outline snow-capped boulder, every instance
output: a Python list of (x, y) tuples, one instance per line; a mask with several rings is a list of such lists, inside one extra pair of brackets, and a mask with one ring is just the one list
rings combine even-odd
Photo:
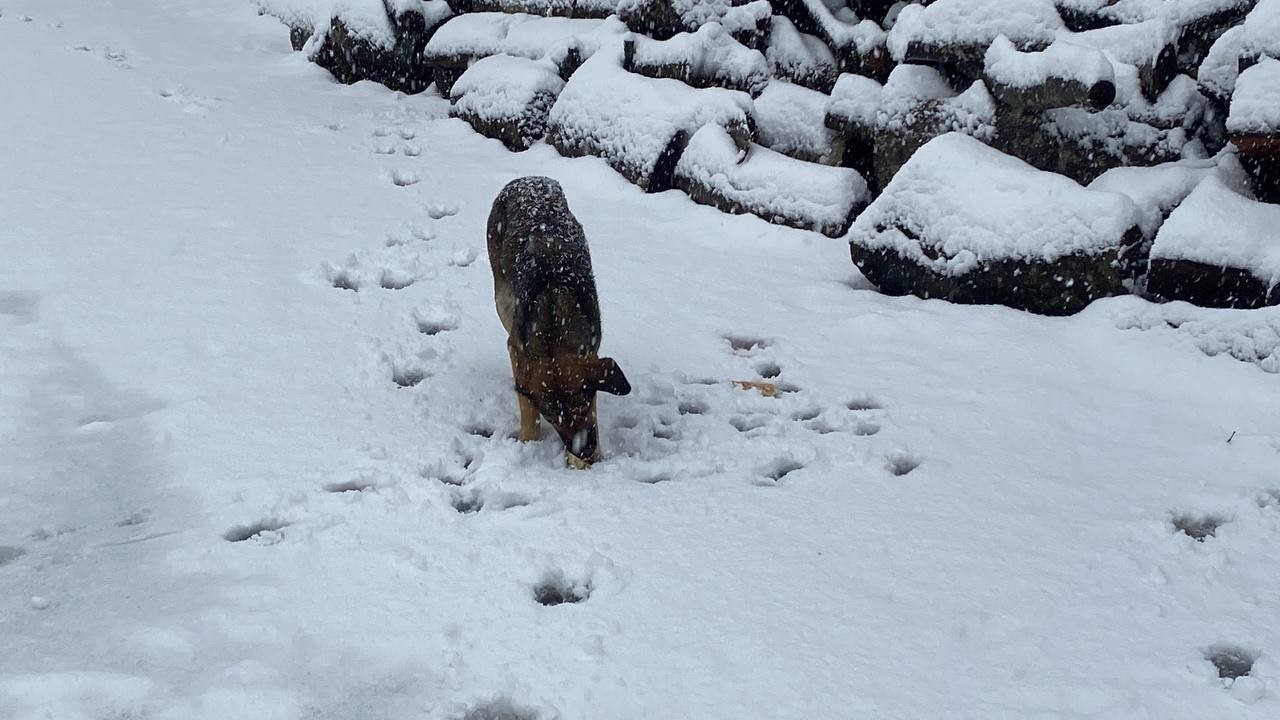
[(674, 167), (690, 137), (704, 125), (714, 124), (728, 129), (743, 154), (749, 149), (754, 133), (751, 98), (745, 93), (717, 88), (695, 89), (677, 80), (649, 78), (623, 70), (621, 41), (599, 50), (570, 78), (549, 115), (548, 141), (565, 157), (598, 156), (632, 182), (651, 193), (672, 188)]
[(693, 87), (718, 87), (746, 92), (753, 96), (758, 95), (769, 81), (769, 68), (764, 56), (760, 51), (747, 48), (736, 40), (718, 23), (711, 22), (692, 33), (680, 33), (667, 40), (660, 41), (641, 36), (628, 37), (624, 42), (624, 69), (652, 78), (675, 78)]
[(790, 20), (782, 16), (773, 16), (771, 24), (772, 28), (769, 43), (765, 53), (771, 71), (775, 77), (822, 92), (830, 92), (838, 73), (838, 64), (834, 55), (824, 42), (817, 36), (801, 33)]
[(1214, 307), (1254, 308), (1280, 304), (1280, 206), (1257, 202), (1232, 189), (1219, 177), (1210, 174), (1172, 213), (1162, 226), (1152, 247), (1147, 291), (1157, 297)]
[(849, 232), (852, 259), (868, 279), (888, 295), (907, 294), (973, 304), (995, 303), (1043, 314), (1061, 315), (1077, 312), (1096, 298), (1125, 293), (1121, 262), (1126, 251), (1141, 241), (1138, 208), (1124, 195), (1089, 190), (1064, 177), (1036, 169), (958, 132), (932, 139), (905, 164), (881, 194), (858, 218)]
[(1052, 0), (938, 0), (928, 5), (911, 5), (902, 10), (888, 36), (888, 48), (894, 60), (934, 65), (949, 76), (969, 83), (981, 75), (987, 50), (995, 39), (1002, 35), (1023, 51), (1042, 50), (1050, 45), (1065, 28)]
[(424, 62), (431, 67), (438, 88), (442, 95), (449, 95), (453, 83), (470, 65), (481, 58), (502, 54), (540, 60), (554, 48), (566, 46), (575, 36), (588, 35), (599, 29), (604, 21), (600, 20), (491, 12), (476, 12), (457, 16), (442, 25), (427, 44), (423, 53)]
[(1116, 97), (1115, 74), (1111, 61), (1100, 51), (1063, 41), (1056, 41), (1041, 52), (1021, 52), (1002, 34), (993, 41), (984, 58), (983, 78), (998, 103), (1020, 113), (1031, 113), (1059, 107), (1081, 106), (1097, 110), (1107, 108)]
[(312, 61), (329, 71), (339, 82), (348, 83), (371, 80), (404, 92), (415, 93), (426, 89), (431, 81), (430, 71), (423, 61), (423, 49), (438, 27), (453, 14), (445, 0), (257, 0), (261, 12), (279, 18), (289, 27), (292, 47), (306, 52)]
[(956, 93), (938, 70), (924, 65), (901, 65), (894, 69), (881, 91), (881, 104), (876, 114), (874, 162), (875, 186), (883, 188), (918, 149), (934, 138), (950, 132), (959, 132), (989, 141), (995, 137), (996, 106), (993, 99), (981, 81), (975, 81), (964, 93)]
[(887, 35), (876, 22), (860, 18), (851, 8), (843, 7), (834, 11), (824, 0), (774, 0), (775, 12), (789, 19), (800, 32), (820, 38), (831, 50), (836, 58), (839, 71), (859, 73), (881, 80), (886, 78), (893, 65), (887, 46)]
[(479, 134), (500, 140), (511, 151), (524, 150), (545, 136), (548, 115), (565, 83), (551, 62), (503, 55), (496, 55), (479, 60), (464, 72), (451, 89), (452, 115), (467, 121)]
[(1241, 162), (1249, 173), (1254, 193), (1265, 202), (1280, 203), (1280, 59), (1263, 56), (1260, 61), (1243, 71), (1236, 82), (1226, 126), (1232, 143), (1239, 151)]
[(592, 18), (603, 19), (613, 14), (618, 0), (449, 0), (451, 7), (460, 14), (464, 13), (481, 12), (521, 13), (549, 17)]
[(774, 223), (816, 231), (835, 238), (843, 235), (856, 214), (869, 200), (866, 182), (855, 170), (803, 162), (762, 147), (753, 147), (744, 159), (734, 140), (723, 127), (708, 124), (694, 134), (676, 166), (675, 184), (697, 202), (714, 206), (725, 212), (737, 214), (752, 214)]
[(826, 109), (831, 97), (802, 86), (775, 80), (754, 100), (755, 116), (760, 143), (768, 148), (799, 160), (831, 165), (840, 165), (843, 153), (843, 145), (838, 134), (825, 125)]
[(874, 192), (879, 189), (875, 172), (875, 152), (878, 121), (884, 86), (870, 78), (848, 73), (839, 76), (828, 101), (824, 121), (825, 125), (837, 134), (839, 145), (843, 146), (842, 164), (855, 169), (868, 181)]

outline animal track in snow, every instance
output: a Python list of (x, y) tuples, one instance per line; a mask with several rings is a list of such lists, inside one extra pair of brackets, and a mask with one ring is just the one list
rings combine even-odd
[(709, 412), (709, 406), (704, 402), (697, 400), (689, 400), (678, 403), (677, 409), (680, 415), (701, 415)]
[(249, 525), (243, 525), (232, 527), (223, 534), (223, 539), (234, 543), (243, 542), (255, 538), (266, 544), (273, 544), (281, 539), (278, 532), (290, 524), (278, 519), (268, 518)]
[(751, 416), (736, 416), (729, 419), (729, 423), (737, 430), (744, 433), (764, 427), (770, 424), (770, 417), (762, 415), (755, 415)]
[(508, 697), (498, 697), (493, 700), (475, 705), (469, 708), (455, 720), (540, 720), (541, 716), (538, 712), (532, 709), (515, 705)]
[(381, 155), (394, 155), (396, 152), (396, 146), (391, 143), (378, 143), (374, 148), (374, 153)]
[(486, 439), (492, 438), (496, 431), (492, 426), (484, 423), (473, 423), (466, 426), (465, 430), (468, 434)]
[(785, 477), (798, 470), (804, 467), (801, 463), (789, 458), (780, 458), (767, 467), (762, 474), (774, 483), (782, 481)]
[(532, 500), (520, 494), (509, 492), (481, 492), (475, 489), (465, 492), (456, 490), (451, 496), (451, 504), (455, 510), (462, 514), (473, 514), (481, 511), (490, 512), (503, 511), (529, 505)]
[(1216, 644), (1205, 650), (1204, 657), (1216, 668), (1219, 678), (1232, 680), (1249, 675), (1260, 654), (1234, 645), (1222, 644)]
[(782, 371), (780, 366), (776, 363), (772, 362), (764, 362), (756, 365), (756, 373), (762, 378), (767, 380), (776, 378), (780, 376)]
[(883, 405), (875, 398), (870, 396), (861, 396), (850, 400), (846, 405), (847, 409), (857, 412), (863, 412), (883, 409)]
[(416, 386), (424, 380), (427, 376), (426, 371), (416, 366), (403, 366), (393, 364), (391, 378), (396, 385), (402, 388), (408, 388)]
[(589, 581), (576, 581), (568, 579), (562, 571), (551, 571), (538, 584), (533, 587), (533, 597), (536, 602), (544, 606), (554, 606), (564, 604), (574, 604), (582, 602), (588, 599), (592, 589)]
[(478, 253), (476, 249), (468, 247), (455, 251), (449, 260), (449, 264), (456, 267), (468, 267), (473, 264), (478, 257)]
[(408, 274), (401, 271), (389, 270), (383, 270), (380, 277), (379, 284), (383, 289), (394, 290), (401, 290), (413, 285), (415, 279)]
[(407, 143), (403, 145), (401, 152), (405, 157), (419, 157), (422, 153), (421, 146), (415, 143)]
[(429, 217), (434, 220), (439, 220), (444, 218), (453, 216), (458, 214), (460, 210), (459, 206), (455, 204), (448, 205), (442, 204), (434, 204), (427, 206), (426, 211)]
[(401, 139), (408, 141), (409, 140), (413, 140), (416, 136), (416, 132), (413, 128), (405, 127), (400, 127), (397, 133)]
[(910, 473), (920, 466), (922, 461), (912, 454), (905, 452), (897, 452), (886, 457), (885, 462), (885, 466), (892, 476), (899, 477), (904, 476)]
[(418, 174), (411, 170), (397, 169), (392, 171), (390, 176), (393, 184), (399, 187), (406, 187), (414, 185), (420, 182), (420, 178)]
[(878, 434), (881, 430), (881, 426), (874, 422), (866, 420), (859, 420), (855, 425), (853, 431), (855, 435), (862, 436), (870, 436)]
[(416, 315), (415, 320), (419, 332), (425, 335), (432, 336), (455, 330), (459, 327), (460, 323), (456, 314), (440, 311), (434, 311)]
[(1275, 508), (1280, 508), (1280, 489), (1273, 488), (1264, 490), (1258, 493), (1255, 499), (1257, 506), (1262, 509)]
[(333, 268), (328, 274), (331, 286), (336, 289), (346, 290), (356, 292), (360, 291), (361, 283), (349, 270)]
[(802, 422), (814, 420), (820, 416), (822, 412), (821, 408), (815, 406), (803, 409), (792, 414), (792, 419), (796, 421)]
[(27, 552), (24, 548), (13, 546), (0, 546), (0, 568), (16, 560)]
[(729, 344), (732, 351), (736, 353), (750, 354), (759, 349), (763, 349), (770, 346), (770, 341), (756, 337), (741, 335), (727, 335), (723, 337)]
[(364, 478), (358, 478), (350, 480), (325, 484), (321, 487), (325, 492), (330, 493), (339, 494), (353, 492), (363, 492), (377, 489), (378, 485), (374, 481)]
[(1187, 513), (1177, 513), (1172, 516), (1170, 522), (1176, 531), (1181, 532), (1199, 542), (1203, 543), (1207, 538), (1216, 536), (1217, 530), (1230, 520), (1226, 516), (1215, 514), (1198, 515)]

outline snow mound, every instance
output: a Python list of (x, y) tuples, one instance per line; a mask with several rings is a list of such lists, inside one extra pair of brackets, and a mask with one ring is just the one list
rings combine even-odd
[(1193, 288), (1180, 292), (1174, 280), (1162, 277), (1171, 271), (1156, 268), (1157, 261), (1183, 261), (1212, 269), (1225, 270), (1232, 269), (1246, 273), (1258, 281), (1261, 296), (1246, 297), (1241, 290), (1232, 299), (1230, 290), (1221, 299), (1231, 305), (1275, 304), (1280, 298), (1274, 291), (1280, 277), (1280, 206), (1265, 204), (1247, 197), (1232, 189), (1216, 175), (1211, 175), (1199, 184), (1163, 224), (1152, 248), (1152, 291), (1173, 299), (1187, 299), (1202, 305), (1213, 299), (1198, 297)]
[(712, 124), (745, 129), (753, 124), (751, 99), (747, 94), (718, 88), (694, 89), (677, 80), (649, 78), (627, 72), (621, 68), (622, 53), (621, 43), (603, 47), (571, 77), (551, 111), (549, 121), (549, 139), (562, 154), (569, 156), (594, 155), (602, 157), (627, 178), (650, 192), (671, 188), (670, 173), (684, 143), (702, 126)]
[(852, 169), (824, 166), (797, 160), (765, 148), (755, 147), (743, 161), (738, 147), (725, 129), (714, 125), (704, 127), (694, 134), (676, 168), (676, 183), (696, 201), (716, 206), (727, 212), (753, 214), (775, 223), (814, 230), (836, 238), (845, 232), (856, 211), (867, 202), (868, 192), (865, 180)]
[(1224, 356), (1255, 365), (1267, 373), (1280, 373), (1280, 309), (1272, 308), (1246, 310), (1232, 309), (1203, 308), (1184, 302), (1174, 302), (1155, 305), (1135, 300), (1131, 309), (1126, 307), (1113, 318), (1118, 329), (1170, 333), (1186, 337), (1202, 352), (1209, 356)]
[(1119, 194), (1091, 191), (1060, 175), (1044, 172), (960, 133), (950, 133), (927, 142), (906, 164), (851, 228), (851, 240), (869, 249), (887, 247), (945, 274), (960, 275), (987, 261), (1007, 259), (1053, 261), (1071, 254), (1097, 255), (1118, 249), (1122, 237), (1140, 221), (1134, 202)]
[(1237, 80), (1227, 123), (1227, 130), (1236, 134), (1251, 134), (1280, 135), (1280, 60), (1264, 56), (1259, 62), (1242, 72)]
[(779, 80), (770, 83), (754, 101), (755, 113), (760, 143), (773, 150), (797, 159), (835, 165), (835, 150), (836, 134), (825, 125), (827, 108), (830, 98), (822, 93)]

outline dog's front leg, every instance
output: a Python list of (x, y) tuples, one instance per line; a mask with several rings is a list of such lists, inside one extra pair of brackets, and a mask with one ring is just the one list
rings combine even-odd
[(520, 422), (519, 441), (526, 442), (538, 440), (541, 434), (540, 421), (540, 415), (535, 405), (525, 396), (517, 393), (520, 410)]
[[(518, 438), (521, 442), (526, 442), (538, 440), (541, 434), (540, 421), (540, 414), (533, 402), (517, 390), (517, 395), (520, 412), (520, 428)], [(509, 342), (508, 346), (513, 378), (517, 386), (521, 384), (520, 369), (516, 347)]]

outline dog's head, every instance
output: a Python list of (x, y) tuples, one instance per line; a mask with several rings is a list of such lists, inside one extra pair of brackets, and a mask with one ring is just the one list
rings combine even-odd
[(565, 444), (567, 464), (580, 468), (588, 466), (599, 458), (599, 438), (595, 412), (597, 391), (626, 396), (632, 388), (614, 359), (579, 356), (557, 356), (519, 362), (515, 389), (536, 406), (540, 413), (554, 428)]

